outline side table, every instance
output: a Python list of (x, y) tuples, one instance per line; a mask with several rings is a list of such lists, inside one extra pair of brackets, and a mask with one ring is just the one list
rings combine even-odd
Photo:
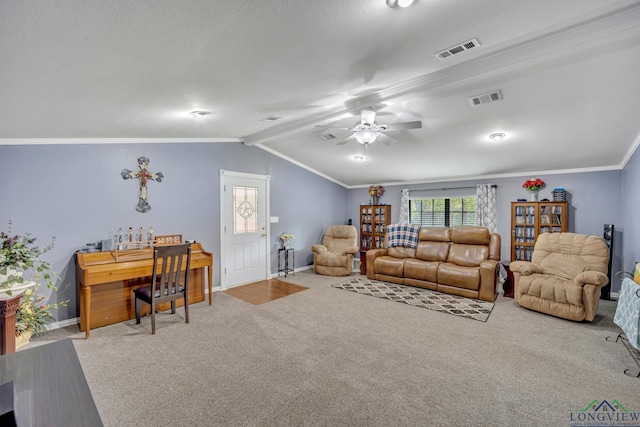
[[(292, 248), (279, 248), (278, 253), (278, 275), (282, 272), (284, 273), (284, 277), (287, 277), (288, 273), (295, 275), (294, 269), (295, 265), (295, 250)], [(291, 263), (288, 261), (291, 256)]]
[(360, 274), (362, 275), (366, 275), (366, 251), (360, 251)]
[(510, 269), (510, 261), (503, 261), (501, 263), (504, 268), (507, 275), (506, 279), (503, 285), (504, 297), (514, 298), (514, 288), (515, 284), (514, 280), (514, 276)]
[(16, 315), (22, 295), (22, 291), (20, 294), (5, 300), (0, 300), (0, 354), (3, 355), (14, 353), (16, 349), (16, 338), (15, 333)]

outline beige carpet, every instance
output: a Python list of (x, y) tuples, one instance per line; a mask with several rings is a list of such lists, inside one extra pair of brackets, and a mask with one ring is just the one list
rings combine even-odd
[[(92, 330), (89, 341), (74, 327), (55, 331), (37, 343), (71, 336), (105, 426), (541, 426), (568, 426), (571, 412), (583, 409), (593, 401), (616, 400), (628, 409), (640, 411), (640, 380), (623, 374), (624, 369), (637, 367), (623, 345), (606, 341), (605, 337), (618, 335), (619, 330), (612, 322), (616, 302), (602, 301), (595, 323), (585, 324), (558, 319), (518, 307), (511, 298), (498, 297), (488, 322), (479, 322), (335, 289), (332, 285), (343, 279), (301, 272), (284, 280), (310, 289), (261, 305), (252, 305), (219, 291), (215, 293), (213, 306), (202, 303), (192, 305), (189, 324), (184, 323), (183, 313), (158, 315), (157, 335), (151, 335), (148, 317), (139, 325), (129, 321)], [(159, 404), (177, 399), (180, 404), (169, 406)]]

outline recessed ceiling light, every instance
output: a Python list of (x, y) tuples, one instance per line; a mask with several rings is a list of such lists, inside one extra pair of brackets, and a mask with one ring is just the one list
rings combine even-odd
[(498, 132), (500, 133), (494, 133), (490, 135), (489, 136), (490, 139), (497, 142), (503, 140), (506, 136), (506, 134), (504, 133)]
[(410, 6), (413, 2), (413, 0), (386, 0), (386, 3), (388, 7), (394, 8), (399, 6), (400, 7), (406, 7)]
[(193, 118), (197, 118), (197, 119), (201, 118), (212, 113), (205, 111), (200, 111), (196, 110), (189, 113)]
[(363, 161), (367, 159), (365, 156), (359, 155), (354, 155), (353, 158), (354, 160), (359, 162)]

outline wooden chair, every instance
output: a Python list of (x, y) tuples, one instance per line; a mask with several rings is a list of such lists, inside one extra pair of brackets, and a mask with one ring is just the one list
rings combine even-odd
[(171, 302), (171, 313), (175, 315), (175, 308), (176, 300), (184, 299), (185, 315), (185, 322), (189, 324), (188, 297), (188, 275), (190, 266), (191, 250), (191, 244), (163, 246), (154, 248), (154, 259), (151, 285), (138, 288), (134, 290), (135, 304), (136, 324), (140, 324), (140, 300), (150, 305), (150, 311), (152, 327), (152, 334), (155, 334), (155, 316), (157, 304)]

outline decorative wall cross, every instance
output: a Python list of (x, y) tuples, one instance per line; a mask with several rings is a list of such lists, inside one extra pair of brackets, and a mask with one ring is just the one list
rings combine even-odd
[(151, 210), (151, 206), (147, 202), (147, 180), (153, 180), (160, 183), (164, 178), (162, 172), (154, 173), (147, 172), (147, 168), (149, 161), (149, 159), (145, 157), (138, 157), (139, 172), (134, 173), (130, 170), (126, 169), (122, 169), (121, 175), (125, 180), (134, 178), (139, 179), (140, 184), (139, 197), (139, 202), (135, 209), (140, 212), (143, 213)]

